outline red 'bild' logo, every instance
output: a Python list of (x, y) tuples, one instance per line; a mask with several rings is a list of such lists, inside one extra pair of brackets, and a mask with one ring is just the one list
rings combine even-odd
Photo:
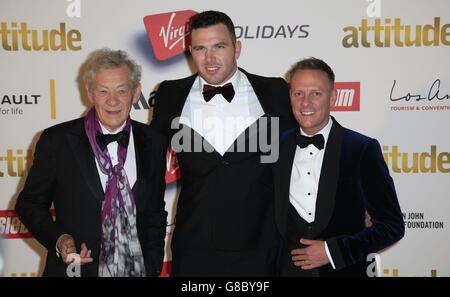
[(336, 82), (335, 87), (337, 91), (337, 99), (335, 105), (330, 111), (360, 111), (360, 82)]
[(6, 239), (25, 238), (29, 238), (33, 237), (26, 227), (22, 224), (17, 215), (15, 211), (11, 210), (0, 210), (0, 236)]
[[(13, 210), (0, 210), (0, 238), (8, 239), (27, 238), (32, 238), (33, 236), (25, 226), (19, 219), (16, 212)], [(55, 208), (54, 210), (53, 208), (49, 210), (54, 220), (56, 216)]]
[(189, 19), (194, 15), (198, 13), (191, 10), (180, 11), (144, 16), (144, 24), (156, 58), (160, 61), (166, 60), (183, 53), (188, 49), (187, 39), (186, 37), (189, 33), (189, 25), (188, 27)]
[(179, 168), (178, 162), (176, 157), (176, 153), (173, 151), (171, 147), (168, 147), (166, 153), (166, 169), (165, 180), (166, 184), (169, 184), (176, 181), (181, 178), (181, 174)]

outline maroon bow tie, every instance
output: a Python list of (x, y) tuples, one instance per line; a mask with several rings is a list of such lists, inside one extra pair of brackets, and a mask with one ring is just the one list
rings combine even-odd
[(225, 99), (229, 102), (231, 102), (235, 94), (235, 92), (232, 83), (228, 83), (221, 87), (215, 87), (210, 85), (206, 85), (206, 83), (203, 87), (203, 96), (205, 101), (207, 102), (211, 100), (216, 94), (222, 94)]

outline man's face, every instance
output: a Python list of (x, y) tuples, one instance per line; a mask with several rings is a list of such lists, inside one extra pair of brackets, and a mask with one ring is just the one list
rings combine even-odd
[(222, 23), (205, 28), (194, 29), (191, 34), (191, 42), (190, 51), (199, 74), (204, 80), (210, 84), (217, 85), (221, 84), (231, 78), (237, 69), (237, 60), (240, 54), (241, 46), (239, 41), (233, 44), (231, 36), (226, 26)]
[(127, 66), (123, 65), (121, 67), (110, 69), (100, 69), (95, 75), (92, 84), (91, 89), (87, 91), (90, 102), (94, 105), (98, 119), (105, 128), (112, 132), (118, 129), (126, 120), (130, 112), (132, 104), (137, 102), (139, 98), (141, 89), (139, 85), (133, 93), (131, 87), (130, 71)]
[(329, 118), (331, 106), (334, 106), (336, 99), (336, 91), (333, 85), (328, 79), (327, 75), (324, 71), (318, 70), (298, 70), (291, 79), (290, 86), (290, 92), (291, 104), (294, 116), (304, 131), (309, 135), (314, 135), (327, 125)]

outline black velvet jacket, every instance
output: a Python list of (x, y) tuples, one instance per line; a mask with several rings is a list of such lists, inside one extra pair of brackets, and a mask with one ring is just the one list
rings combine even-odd
[[(393, 181), (382, 155), (380, 145), (377, 140), (363, 135), (351, 130), (344, 128), (332, 117), (333, 123), (328, 140), (323, 161), (316, 204), (316, 215), (312, 230), (309, 235), (310, 239), (325, 240), (336, 268), (335, 271), (330, 264), (319, 268), (319, 275), (366, 275), (367, 255), (381, 250), (401, 239), (404, 235), (404, 223)], [(296, 148), (295, 137), (297, 128), (287, 135), (280, 151), (280, 158), (275, 168), (275, 189), (276, 201), (275, 206), (277, 227), (282, 235), (286, 240), (286, 221), (289, 202), (289, 191), (292, 166)], [(365, 227), (365, 215), (366, 209), (370, 215), (372, 223), (371, 227)]]

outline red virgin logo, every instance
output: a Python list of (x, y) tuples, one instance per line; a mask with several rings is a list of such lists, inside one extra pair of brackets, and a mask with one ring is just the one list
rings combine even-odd
[(190, 10), (184, 10), (182, 11), (178, 11), (145, 16), (143, 20), (150, 41), (156, 58), (160, 61), (166, 60), (183, 53), (187, 50), (189, 46), (187, 36), (189, 33), (189, 19), (198, 12)]

